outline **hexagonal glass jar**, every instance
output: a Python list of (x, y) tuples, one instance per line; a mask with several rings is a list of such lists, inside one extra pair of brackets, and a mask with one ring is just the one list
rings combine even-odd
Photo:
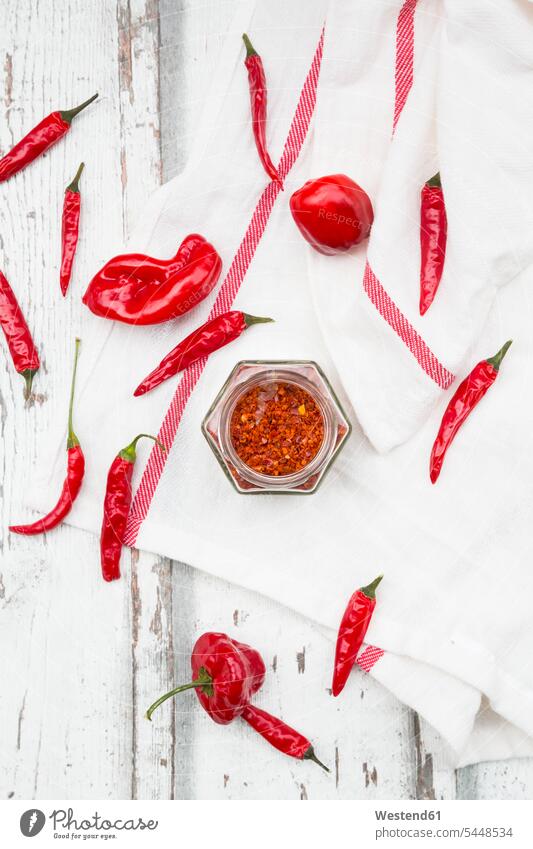
[[(240, 361), (233, 369), (202, 422), (202, 431), (223, 470), (237, 491), (246, 494), (272, 493), (283, 494), (310, 494), (316, 491), (351, 432), (351, 425), (334, 391), (320, 367), (314, 361)], [(273, 383), (292, 384), (311, 395), (322, 415), (324, 435), (317, 452), (304, 467), (291, 474), (275, 476), (257, 472), (240, 458), (232, 442), (230, 428), (233, 412), (240, 399), (254, 387)]]

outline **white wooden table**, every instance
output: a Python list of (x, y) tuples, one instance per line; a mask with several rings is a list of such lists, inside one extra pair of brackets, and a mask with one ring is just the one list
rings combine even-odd
[[(322, 719), (321, 707), (330, 696), (311, 685), (331, 659), (328, 648), (311, 623), (267, 600), (197, 572), (185, 565), (134, 551), (125, 555), (120, 609), (104, 609), (93, 588), (98, 559), (97, 539), (66, 526), (44, 538), (9, 537), (8, 522), (26, 517), (21, 495), (31, 484), (43, 437), (59, 410), (65, 410), (73, 338), (83, 330), (82, 289), (89, 273), (108, 257), (111, 245), (126, 237), (151, 190), (180, 170), (192, 145), (202, 97), (235, 0), (107, 0), (34, 3), (30, 0), (5, 0), (0, 35), (0, 145), (2, 152), (51, 109), (67, 108), (100, 90), (100, 101), (76, 121), (69, 136), (37, 164), (0, 188), (0, 264), (15, 288), (44, 355), (31, 404), (23, 406), (22, 382), (4, 353), (0, 362), (0, 466), (2, 475), (0, 589), (0, 785), (1, 798), (287, 799), (532, 798), (533, 764), (526, 760), (481, 765), (454, 772), (444, 766), (444, 746), (434, 731), (366, 675), (354, 673), (333, 724)], [(190, 696), (165, 708), (151, 725), (142, 716), (148, 703), (175, 683), (188, 680), (188, 656), (194, 636), (209, 628), (227, 629), (246, 642), (266, 616), (275, 629), (262, 703), (308, 733), (333, 771), (329, 777), (313, 765), (281, 757), (239, 722), (225, 729), (212, 723)], [(82, 158), (87, 166), (83, 179), (84, 227), (70, 296), (63, 302), (58, 283), (62, 193)]]

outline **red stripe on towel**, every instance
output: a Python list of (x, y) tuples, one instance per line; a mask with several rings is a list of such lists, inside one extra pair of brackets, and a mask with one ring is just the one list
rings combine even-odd
[(363, 671), (368, 672), (385, 653), (383, 650), (375, 646), (369, 645), (364, 650), (356, 659), (357, 664)]
[[(370, 300), (382, 317), (398, 335), (426, 373), (440, 388), (447, 389), (456, 378), (438, 359), (391, 298), (367, 262), (363, 280), (363, 287)], [(414, 49), (414, 18), (417, 0), (405, 0), (398, 14), (396, 32), (395, 97), (393, 127), (393, 135), (413, 83)]]
[(455, 376), (444, 367), (387, 293), (367, 262), (364, 274), (363, 285), (366, 293), (378, 311), (409, 349), (427, 375), (443, 389), (449, 388)]

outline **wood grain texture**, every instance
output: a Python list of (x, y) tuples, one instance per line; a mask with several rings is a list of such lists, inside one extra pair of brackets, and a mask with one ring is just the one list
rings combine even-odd
[[(483, 764), (455, 772), (447, 768), (445, 748), (435, 731), (373, 680), (358, 671), (351, 676), (344, 699), (332, 700), (324, 682), (324, 670), (331, 665), (332, 646), (312, 623), (273, 602), (177, 563), (135, 550), (123, 556), (124, 580), (109, 586), (93, 579), (98, 566), (98, 540), (67, 525), (42, 539), (13, 538), (6, 534), (8, 522), (28, 517), (21, 498), (31, 483), (44, 436), (66, 409), (74, 335), (83, 334), (82, 287), (93, 271), (123, 244), (151, 191), (182, 168), (192, 147), (203, 96), (236, 0), (110, 0), (39, 4), (26, 0), (6, 0), (0, 39), (1, 108), (0, 145), (2, 153), (51, 109), (71, 106), (99, 90), (101, 99), (76, 120), (67, 138), (26, 171), (0, 187), (0, 264), (16, 290), (44, 360), (30, 404), (23, 403), (21, 379), (5, 356), (0, 361), (0, 614), (0, 729), (0, 793), (3, 798), (349, 799), (532, 798), (533, 767), (530, 761)], [(313, 740), (318, 754), (332, 768), (329, 777), (311, 763), (294, 762), (277, 754), (240, 721), (228, 728), (215, 725), (198, 706), (193, 692), (166, 704), (148, 724), (143, 713), (157, 695), (188, 678), (190, 650), (197, 635), (207, 629), (225, 630), (259, 647), (269, 671), (257, 704), (283, 717)], [(87, 163), (83, 181), (83, 229), (69, 298), (62, 300), (58, 281), (61, 207), (64, 189), (82, 158)]]

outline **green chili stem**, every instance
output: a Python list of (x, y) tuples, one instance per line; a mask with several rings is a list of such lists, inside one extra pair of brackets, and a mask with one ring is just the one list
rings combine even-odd
[(75, 341), (75, 354), (73, 371), (72, 375), (70, 395), (68, 421), (68, 430), (67, 449), (73, 448), (80, 443), (73, 429), (73, 407), (75, 387), (77, 370), (77, 366), (81, 341), (78, 337)]
[(166, 447), (161, 443), (159, 439), (152, 435), (145, 433), (139, 433), (132, 441), (132, 442), (119, 452), (118, 456), (130, 462), (134, 463), (136, 459), (136, 445), (140, 438), (148, 438), (154, 441), (162, 451), (166, 453)]
[(254, 324), (261, 323), (266, 323), (273, 322), (274, 319), (267, 317), (262, 317), (254, 316), (243, 312), (243, 318), (246, 325), (248, 327)]
[(212, 677), (203, 665), (198, 671), (198, 678), (194, 681), (184, 685), (181, 685), (166, 693), (150, 706), (145, 715), (146, 718), (151, 721), (151, 717), (154, 711), (164, 702), (168, 699), (178, 694), (187, 690), (200, 687), (204, 688), (204, 693), (209, 696), (213, 696), (213, 681)]
[(77, 171), (75, 176), (72, 181), (67, 187), (66, 191), (70, 191), (72, 192), (79, 193), (79, 180), (82, 172), (84, 168), (84, 163), (82, 162), (79, 167)]
[(508, 340), (497, 353), (493, 357), (487, 358), (487, 362), (497, 371), (499, 370), (501, 363), (507, 352), (512, 343), (512, 340)]
[(368, 585), (364, 587), (361, 587), (360, 591), (366, 596), (370, 599), (375, 599), (375, 592), (378, 586), (383, 578), (383, 574), (381, 574)]
[(154, 711), (163, 703), (170, 698), (180, 693), (193, 688), (204, 686), (204, 682), (198, 680), (175, 688), (162, 696), (153, 703), (146, 712), (145, 715), (146, 719), (150, 720)]
[(98, 97), (98, 93), (95, 93), (94, 95), (84, 102), (78, 106), (68, 110), (61, 110), (60, 113), (62, 119), (66, 122), (70, 124), (74, 117), (75, 117)]
[(245, 32), (242, 37), (245, 45), (247, 53), (247, 57), (251, 56), (258, 55), (251, 42), (247, 34)]
[(304, 760), (310, 760), (316, 763), (327, 772), (329, 773), (330, 769), (318, 759), (314, 751), (313, 746), (310, 746), (304, 754), (303, 757)]
[(26, 401), (30, 398), (31, 394), (32, 384), (33, 378), (37, 371), (37, 370), (26, 369), (25, 371), (21, 372), (21, 374), (25, 381), (24, 397)]
[(433, 177), (429, 179), (426, 183), (427, 186), (430, 187), (442, 188), (440, 174), (440, 172), (437, 172)]

